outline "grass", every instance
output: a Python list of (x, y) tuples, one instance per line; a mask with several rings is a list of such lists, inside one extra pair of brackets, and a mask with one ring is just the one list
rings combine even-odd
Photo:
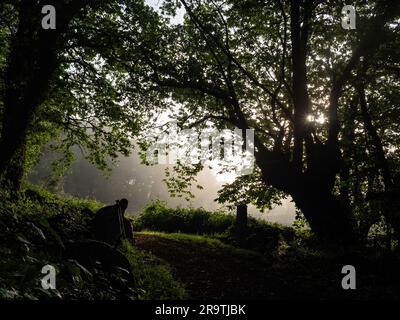
[(199, 244), (211, 246), (222, 247), (232, 247), (223, 243), (219, 240), (211, 237), (198, 235), (194, 234), (176, 233), (166, 233), (154, 231), (143, 231), (136, 234), (150, 235), (154, 235), (162, 237), (169, 239), (172, 239), (180, 241), (190, 241), (195, 242)]
[(210, 249), (223, 251), (238, 255), (242, 255), (243, 257), (248, 256), (261, 257), (258, 253), (254, 251), (236, 247), (225, 243), (218, 239), (217, 238), (203, 235), (190, 234), (180, 233), (167, 233), (152, 231), (146, 231), (142, 232), (137, 232), (136, 235), (154, 236), (166, 239), (174, 240), (180, 242), (184, 242), (188, 243), (193, 246), (203, 246), (206, 248)]
[[(271, 300), (291, 299), (342, 300), (395, 299), (399, 298), (397, 283), (399, 279), (397, 273), (399, 262), (394, 260), (386, 260), (381, 257), (365, 257), (362, 252), (336, 255), (326, 251), (300, 246), (283, 244), (276, 250), (267, 254), (262, 254), (251, 250), (247, 250), (234, 247), (208, 236), (174, 233), (150, 232), (136, 232), (137, 245), (139, 249), (149, 252), (164, 260), (171, 266), (174, 276), (185, 285), (186, 291), (190, 299), (266, 299)], [(357, 271), (357, 290), (342, 290), (341, 283), (343, 276), (341, 272), (342, 267), (347, 264), (354, 265)]]
[(283, 241), (289, 242), (294, 241), (295, 233), (293, 229), (264, 221), (250, 217), (248, 219), (248, 225), (246, 233), (238, 240), (234, 225), (236, 217), (228, 212), (219, 211), (213, 212), (205, 210), (201, 208), (168, 208), (165, 203), (157, 200), (146, 206), (141, 214), (133, 220), (136, 231), (143, 231), (147, 230), (171, 233), (181, 233), (199, 235), (204, 235), (220, 240), (225, 243), (232, 245), (254, 250), (261, 252), (268, 252), (276, 250)]
[(223, 243), (218, 240), (206, 236), (177, 233), (145, 232), (137, 232), (136, 239), (138, 248), (156, 255), (171, 265), (174, 276), (185, 285), (186, 291), (190, 299), (213, 299), (236, 298), (245, 298), (250, 295), (259, 294), (266, 289), (262, 286), (257, 285), (257, 277), (264, 273), (264, 259), (259, 253), (234, 247)]
[[(119, 250), (127, 260), (134, 282), (127, 284), (124, 280), (124, 275), (115, 271), (111, 272), (100, 267), (85, 267), (75, 260), (64, 258), (64, 247), (70, 240), (91, 239), (90, 223), (95, 211), (103, 205), (95, 201), (58, 196), (36, 187), (28, 187), (12, 199), (5, 190), (0, 190), (0, 255), (0, 299), (105, 299), (109, 300), (122, 299), (146, 300), (151, 299), (349, 299), (366, 299), (399, 298), (397, 289), (399, 261), (393, 258), (364, 251), (335, 253), (313, 246), (289, 229), (250, 218), (248, 228), (243, 242), (238, 247), (232, 227), (233, 217), (220, 212), (214, 213), (199, 209), (166, 208), (162, 203), (151, 204), (135, 222), (136, 228), (143, 231), (136, 232), (136, 247), (125, 241)], [(357, 291), (346, 291), (341, 288), (341, 268), (347, 264), (355, 265), (357, 272)], [(41, 269), (46, 264), (52, 264), (57, 270), (57, 290), (43, 290), (40, 285)], [(145, 231), (153, 225), (156, 230)], [(189, 229), (193, 233), (185, 233), (181, 231)], [(169, 232), (163, 232), (157, 229), (164, 229)]]
[(187, 298), (187, 294), (182, 284), (173, 277), (171, 267), (167, 263), (151, 254), (143, 252), (139, 250), (126, 241), (123, 245), (122, 251), (126, 256), (130, 262), (135, 279), (140, 290), (138, 290), (138, 300), (154, 300), (177, 299), (183, 299)]

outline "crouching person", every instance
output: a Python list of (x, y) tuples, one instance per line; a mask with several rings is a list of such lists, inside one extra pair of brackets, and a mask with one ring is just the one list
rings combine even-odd
[(117, 200), (115, 205), (105, 207), (100, 209), (97, 213), (93, 223), (94, 233), (96, 240), (102, 241), (114, 246), (118, 245), (123, 239), (127, 239), (134, 244), (133, 229), (131, 223), (124, 215), (126, 210), (128, 206), (128, 199), (120, 199), (122, 200)]

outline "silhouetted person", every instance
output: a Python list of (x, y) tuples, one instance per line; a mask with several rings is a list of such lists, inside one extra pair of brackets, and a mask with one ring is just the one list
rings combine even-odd
[(117, 245), (120, 241), (120, 240), (125, 238), (133, 242), (133, 230), (130, 221), (126, 218), (124, 216), (125, 211), (128, 206), (128, 199), (120, 199), (122, 200), (117, 200), (115, 205), (109, 206), (102, 208), (98, 211), (94, 220), (94, 235), (97, 240), (106, 242), (112, 245)]

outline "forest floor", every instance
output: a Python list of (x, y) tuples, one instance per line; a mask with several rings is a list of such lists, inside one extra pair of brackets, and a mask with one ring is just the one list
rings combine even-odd
[[(40, 189), (29, 189), (17, 199), (8, 200), (6, 192), (0, 193), (0, 253), (0, 299), (11, 299), (114, 300), (118, 299), (163, 300), (197, 299), (202, 300), (252, 299), (265, 300), (309, 299), (325, 300), (340, 299), (400, 299), (400, 260), (392, 254), (385, 253), (380, 247), (344, 248), (331, 248), (323, 247), (301, 234), (291, 238), (287, 230), (255, 221), (250, 221), (248, 242), (237, 242), (231, 235), (229, 227), (232, 223), (227, 215), (211, 213), (191, 209), (186, 211), (157, 207), (153, 211), (141, 213), (142, 221), (135, 221), (136, 230), (155, 230), (159, 227), (170, 228), (170, 233), (150, 231), (134, 231), (136, 246), (125, 240), (117, 250), (93, 239), (92, 222), (94, 214), (102, 205), (89, 200), (61, 197)], [(40, 284), (42, 266), (51, 264), (57, 272), (57, 290), (45, 290)], [(342, 267), (350, 264), (356, 268), (356, 290), (343, 290), (342, 285)], [(219, 230), (224, 225), (225, 232), (211, 231), (197, 235), (198, 221), (203, 221), (203, 225)], [(172, 233), (172, 229), (184, 228), (192, 233)]]
[(392, 294), (392, 298), (396, 297), (394, 280), (384, 276), (384, 272), (372, 275), (369, 270), (361, 269), (357, 276), (357, 290), (344, 290), (341, 285), (342, 276), (341, 271), (343, 261), (310, 253), (302, 255), (282, 251), (279, 255), (263, 255), (253, 251), (241, 249), (224, 244), (218, 240), (208, 237), (183, 234), (170, 234), (155, 232), (138, 232), (135, 236), (137, 247), (142, 250), (149, 251), (156, 256), (164, 260), (171, 265), (175, 277), (184, 284), (190, 299), (339, 299), (359, 299), (384, 298)]
[(256, 253), (238, 249), (217, 242), (209, 241), (200, 241), (201, 237), (186, 236), (186, 238), (176, 235), (157, 233), (136, 233), (135, 237), (137, 248), (149, 251), (169, 263), (172, 267), (176, 277), (186, 286), (186, 290), (190, 298), (195, 299), (213, 299), (257, 297), (268, 295), (273, 298), (274, 292), (272, 288), (267, 293), (264, 289), (264, 284), (257, 280), (263, 276), (265, 266)]

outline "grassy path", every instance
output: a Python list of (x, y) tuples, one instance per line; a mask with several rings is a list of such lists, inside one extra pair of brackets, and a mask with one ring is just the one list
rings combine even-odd
[[(226, 245), (215, 239), (199, 236), (183, 234), (171, 234), (152, 232), (139, 232), (135, 236), (138, 249), (149, 251), (172, 266), (175, 277), (184, 284), (190, 299), (303, 299), (371, 299), (393, 298), (399, 294), (397, 284), (400, 280), (399, 276), (393, 278), (394, 270), (382, 269), (374, 263), (370, 263), (367, 270), (365, 263), (358, 264), (354, 259), (335, 259), (320, 255), (295, 253), (280, 256), (272, 255), (265, 257), (255, 252), (241, 249)], [(343, 265), (350, 263), (357, 265), (357, 290), (343, 290), (341, 283), (342, 278), (341, 269)]]
[(277, 288), (282, 289), (283, 282), (276, 278), (277, 274), (273, 277), (266, 275), (267, 262), (259, 255), (250, 251), (235, 248), (221, 243), (220, 241), (203, 237), (180, 234), (169, 234), (144, 232), (135, 234), (138, 249), (146, 250), (165, 260), (173, 267), (176, 277), (185, 284), (189, 296), (193, 299), (229, 299), (242, 298), (249, 299), (274, 298)]

